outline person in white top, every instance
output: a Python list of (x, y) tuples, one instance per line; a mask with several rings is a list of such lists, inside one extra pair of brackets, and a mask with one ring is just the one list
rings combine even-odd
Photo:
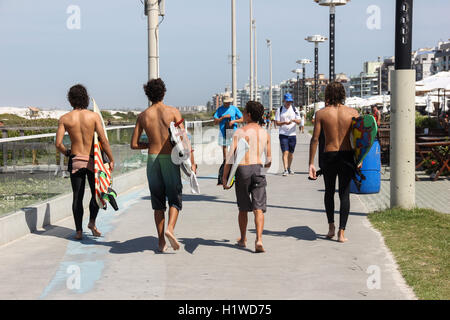
[(301, 120), (300, 122), (299, 129), (301, 133), (304, 133), (305, 120), (306, 116), (306, 111), (305, 113), (304, 109), (302, 105), (300, 108), (299, 115), (300, 113), (300, 120)]
[(284, 169), (283, 176), (287, 176), (289, 174), (293, 175), (294, 173), (291, 169), (293, 158), (293, 154), (295, 150), (296, 144), (296, 125), (300, 124), (301, 120), (299, 111), (293, 106), (293, 99), (291, 93), (284, 94), (284, 105), (276, 111), (275, 120), (277, 126), (279, 126), (279, 134), (280, 144), (283, 155), (283, 163)]

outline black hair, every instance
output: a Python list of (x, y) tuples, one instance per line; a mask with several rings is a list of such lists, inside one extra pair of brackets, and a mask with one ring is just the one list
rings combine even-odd
[(68, 100), (73, 108), (76, 109), (86, 109), (89, 105), (89, 96), (86, 89), (83, 85), (79, 84), (76, 85), (71, 87), (67, 95)]
[(162, 101), (165, 95), (166, 91), (166, 87), (164, 82), (159, 78), (157, 79), (153, 79), (149, 81), (144, 85), (144, 89), (145, 93), (148, 98), (152, 103), (156, 103)]
[(345, 102), (346, 96), (344, 86), (339, 82), (334, 81), (328, 84), (325, 90), (325, 101), (327, 105), (333, 105), (337, 106), (339, 104), (344, 104)]
[(259, 124), (264, 123), (263, 117), (264, 113), (264, 108), (262, 104), (256, 101), (248, 101), (245, 107), (245, 111), (249, 114), (250, 114), (252, 121), (258, 122)]

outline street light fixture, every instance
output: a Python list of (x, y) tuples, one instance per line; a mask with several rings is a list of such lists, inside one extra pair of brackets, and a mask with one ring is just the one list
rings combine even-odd
[(306, 78), (306, 64), (310, 64), (312, 61), (308, 59), (302, 59), (297, 61), (297, 64), (301, 64), (302, 65), (303, 79), (303, 105), (306, 105), (306, 90), (305, 86)]
[(330, 82), (335, 81), (335, 12), (336, 6), (342, 6), (347, 4), (351, 0), (313, 0), (317, 3), (322, 6), (328, 6), (330, 11), (330, 36), (329, 59), (329, 72)]
[(320, 35), (315, 35), (311, 36), (308, 36), (308, 37), (304, 39), (307, 41), (315, 44), (315, 64), (314, 85), (314, 108), (315, 112), (317, 111), (318, 107), (318, 69), (319, 49), (319, 43), (325, 42), (325, 41), (329, 39), (325, 37)]

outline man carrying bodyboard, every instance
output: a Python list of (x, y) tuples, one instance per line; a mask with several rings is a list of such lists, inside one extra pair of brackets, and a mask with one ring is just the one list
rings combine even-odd
[[(235, 152), (239, 146), (241, 139), (245, 139), (248, 144), (248, 150), (237, 168), (235, 176), (235, 189), (239, 214), (238, 222), (241, 236), (237, 243), (238, 247), (246, 247), (246, 236), (248, 216), (248, 212), (253, 211), (255, 218), (256, 231), (255, 252), (265, 252), (262, 242), (262, 236), (264, 224), (264, 214), (266, 211), (266, 178), (263, 171), (263, 167), (269, 168), (271, 164), (271, 149), (270, 136), (266, 130), (259, 125), (264, 113), (264, 108), (259, 102), (249, 101), (246, 105), (243, 115), (246, 125), (235, 132), (229, 152), (227, 156), (222, 179), (224, 182), (224, 189), (232, 188), (227, 182), (236, 154)], [(266, 159), (265, 163), (262, 162), (262, 154), (265, 153)]]
[[(69, 89), (68, 95), (68, 99), (74, 110), (64, 115), (59, 119), (55, 145), (60, 152), (69, 158), (69, 163), (68, 167), (73, 193), (73, 202), (72, 207), (76, 228), (76, 234), (75, 239), (82, 240), (83, 201), (86, 179), (87, 177), (91, 192), (91, 198), (89, 206), (90, 216), (90, 220), (88, 226), (94, 236), (99, 237), (101, 234), (96, 227), (95, 223), (99, 208), (96, 200), (95, 193), (94, 158), (94, 133), (98, 133), (98, 139), (102, 145), (103, 149), (110, 161), (110, 167), (112, 171), (114, 167), (114, 160), (108, 140), (103, 129), (103, 125), (99, 115), (91, 111), (87, 110), (89, 103), (89, 96), (84, 86), (78, 84)], [(66, 131), (68, 132), (71, 142), (71, 149), (66, 149), (62, 142)]]
[(309, 163), (309, 179), (317, 180), (317, 173), (314, 164), (314, 160), (321, 130), (323, 129), (325, 140), (324, 152), (322, 158), (322, 168), (325, 184), (325, 205), (329, 227), (327, 238), (332, 239), (335, 235), (334, 212), (334, 198), (336, 181), (336, 177), (339, 177), (340, 219), (338, 238), (339, 243), (347, 240), (344, 235), (350, 209), (350, 182), (354, 178), (356, 166), (355, 164), (354, 155), (350, 141), (350, 134), (352, 127), (352, 118), (360, 116), (355, 109), (343, 105), (345, 101), (345, 90), (342, 84), (337, 82), (333, 82), (327, 85), (325, 92), (325, 108), (316, 112), (313, 135), (310, 142)]
[[(163, 253), (167, 248), (164, 236), (166, 236), (174, 250), (178, 250), (180, 246), (174, 234), (174, 230), (177, 220), (179, 212), (182, 208), (182, 184), (180, 170), (180, 164), (172, 160), (172, 156), (173, 145), (170, 140), (169, 131), (171, 122), (177, 123), (180, 130), (184, 130), (181, 114), (178, 109), (164, 104), (163, 100), (166, 90), (164, 82), (158, 78), (149, 81), (144, 87), (145, 93), (152, 105), (139, 114), (131, 141), (131, 149), (148, 149), (147, 175), (151, 197), (151, 201), (154, 212), (156, 226), (159, 240), (158, 250)], [(169, 219), (166, 232), (164, 232), (165, 224), (166, 198), (168, 199), (169, 211)], [(196, 173), (193, 150), (190, 148), (191, 170)], [(139, 138), (144, 130), (148, 138), (148, 143), (139, 142)]]

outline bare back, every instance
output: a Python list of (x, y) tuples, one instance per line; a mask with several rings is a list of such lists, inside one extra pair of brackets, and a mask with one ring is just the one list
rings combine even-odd
[(165, 105), (162, 103), (158, 103), (153, 105), (140, 114), (138, 118), (138, 124), (145, 132), (148, 138), (149, 147), (147, 152), (150, 154), (170, 154), (173, 148), (170, 142), (169, 132), (168, 129), (171, 122), (177, 122), (182, 119), (180, 112), (176, 108)]
[(86, 109), (77, 109), (68, 113), (61, 117), (60, 121), (68, 133), (70, 137), (72, 154), (77, 155), (83, 155), (85, 156), (93, 154), (93, 141), (98, 115), (91, 111)]
[(263, 165), (261, 157), (262, 153), (266, 151), (266, 157), (271, 158), (270, 141), (270, 137), (265, 129), (255, 123), (251, 123), (237, 130), (233, 139), (233, 154), (239, 140), (243, 138), (248, 142), (250, 149), (245, 155), (244, 159), (241, 161), (240, 165), (246, 165), (261, 164)]
[(325, 152), (340, 151), (344, 151), (351, 150), (351, 146), (349, 138), (352, 118), (360, 116), (355, 109), (342, 105), (337, 106), (329, 106), (317, 112), (316, 117), (316, 121), (319, 121), (320, 125), (324, 132), (325, 138)]

